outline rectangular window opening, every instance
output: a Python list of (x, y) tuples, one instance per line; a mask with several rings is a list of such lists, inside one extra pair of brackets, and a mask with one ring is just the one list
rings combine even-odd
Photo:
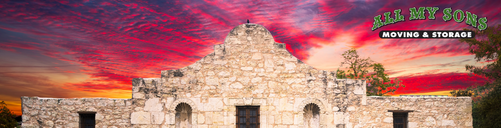
[(393, 122), (394, 128), (407, 128), (408, 118), (408, 112), (393, 112)]
[(80, 128), (95, 128), (95, 114), (97, 113), (93, 112), (83, 112), (79, 113), (80, 124)]
[(259, 106), (237, 106), (236, 116), (237, 116), (236, 120), (236, 124), (237, 128), (259, 128), (260, 124), (259, 119)]

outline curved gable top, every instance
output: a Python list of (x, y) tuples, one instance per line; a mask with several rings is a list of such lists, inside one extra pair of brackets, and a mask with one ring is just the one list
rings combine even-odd
[[(269, 31), (263, 26), (256, 24), (248, 23), (239, 25), (232, 29), (226, 37), (224, 43), (214, 46), (214, 52), (209, 54), (200, 60), (189, 66), (177, 70), (189, 69), (194, 68), (197, 70), (201, 68), (201, 64), (206, 64), (210, 63), (224, 65), (228, 63), (228, 61), (238, 61), (242, 60), (251, 61), (258, 61), (262, 59), (265, 59), (267, 67), (273, 67), (277, 64), (272, 64), (271, 60), (276, 61), (281, 65), (283, 61), (287, 61), (294, 62), (300, 64), (305, 64), (298, 59), (287, 51), (285, 44), (275, 42), (273, 37)], [(304, 65), (309, 68), (314, 69), (314, 68), (308, 65)]]
[(229, 47), (233, 46), (246, 45), (261, 45), (265, 46), (269, 48), (273, 47), (275, 43), (273, 37), (269, 31), (263, 26), (256, 24), (242, 24), (232, 29), (226, 37), (224, 44)]

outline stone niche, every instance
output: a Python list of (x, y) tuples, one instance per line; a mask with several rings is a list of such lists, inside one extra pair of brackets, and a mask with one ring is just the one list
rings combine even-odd
[(190, 106), (188, 104), (184, 103), (179, 103), (181, 104), (178, 104), (175, 110), (176, 111), (175, 116), (175, 124), (176, 128), (191, 128), (192, 116), (192, 110)]
[(312, 103), (305, 106), (303, 113), (304, 123), (304, 127), (313, 128), (319, 128), (320, 126), (320, 118), (319, 120), (320, 109), (316, 104)]
[[(186, 67), (178, 69), (161, 71), (160, 78), (136, 78), (132, 80), (132, 99), (114, 99), (96, 98), (74, 99), (45, 99), (34, 97), (22, 97), (23, 117), (23, 127), (77, 127), (81, 124), (79, 120), (79, 112), (95, 113), (96, 127), (124, 127), (187, 128), (204, 128), (215, 127), (232, 128), (245, 126), (249, 127), (270, 128), (341, 128), (364, 127), (392, 127), (392, 114), (387, 110), (416, 110), (409, 114), (409, 127), (431, 126), (471, 127), (471, 109), (468, 103), (471, 99), (419, 99), (405, 98), (367, 97), (365, 80), (336, 79), (335, 72), (316, 69), (302, 62), (287, 51), (285, 44), (275, 42), (270, 32), (261, 25), (253, 24), (241, 24), (230, 31), (223, 44), (215, 45), (213, 53), (209, 54), (200, 60)], [(418, 104), (425, 108), (429, 105), (436, 107), (425, 111), (418, 111), (420, 107), (412, 107)], [(440, 107), (443, 105), (451, 107)], [(462, 112), (467, 114), (457, 114)]]

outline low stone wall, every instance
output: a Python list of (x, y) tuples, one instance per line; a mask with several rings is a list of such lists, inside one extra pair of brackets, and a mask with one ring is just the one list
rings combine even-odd
[(393, 112), (388, 112), (388, 110), (407, 110), (414, 111), (408, 113), (408, 128), (428, 127), (467, 128), (472, 128), (472, 114), (471, 97), (427, 97), (423, 98), (399, 97), (389, 97), (369, 96), (367, 100), (367, 105), (363, 105), (350, 112), (351, 116), (347, 125), (348, 128), (352, 127), (356, 128), (365, 127), (393, 127)]
[(119, 99), (97, 98), (49, 98), (27, 97), (21, 97), (22, 101), (22, 124), (24, 128), (47, 127), (58, 127), (79, 128), (79, 112), (96, 112), (96, 127), (108, 127), (113, 128), (122, 127), (131, 127), (130, 120), (130, 116), (132, 105), (131, 99)]

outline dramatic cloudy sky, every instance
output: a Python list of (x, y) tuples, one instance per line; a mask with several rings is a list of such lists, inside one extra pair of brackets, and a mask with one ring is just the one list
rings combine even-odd
[[(473, 55), (468, 52), (468, 45), (455, 39), (379, 39), (378, 32), (382, 30), (461, 30), (465, 28), (473, 29), (464, 22), (442, 21), (443, 8), (461, 9), (488, 19), (488, 27), (500, 24), (501, 1), (495, 0), (484, 1), (480, 0), (446, 1), (435, 0), (389, 1), (366, 0), (328, 1), (307, 0), (292, 2), (287, 0), (279, 1), (267, 1), (251, 0), (245, 1), (223, 0), (210, 0), (204, 1), (182, 0), (171, 1), (159, 0), (67, 0), (53, 1), (23, 0), (1, 0), (0, 8), (0, 100), (7, 102), (10, 109), (20, 115), (20, 96), (56, 97), (60, 98), (91, 97), (131, 98), (131, 78), (141, 78), (160, 77), (160, 71), (184, 67), (193, 63), (213, 51), (213, 45), (223, 43), (225, 37), (233, 27), (243, 23), (249, 18), (251, 22), (263, 25), (273, 34), (275, 41), (287, 44), (287, 49), (296, 57), (318, 69), (335, 70), (339, 67), (341, 60), (340, 54), (350, 48), (356, 48), (363, 57), (371, 57), (374, 61), (383, 63), (391, 77), (399, 77), (407, 87), (399, 90), (393, 95), (408, 94), (447, 94), (448, 90), (463, 88), (482, 83), (485, 79), (478, 76), (469, 76), (463, 66), (467, 64), (484, 66), (485, 62), (476, 62)], [(406, 21), (384, 26), (374, 31), (371, 30), (374, 17), (396, 9), (401, 9)], [(439, 7), (435, 20), (422, 20), (408, 21), (410, 7)]]

